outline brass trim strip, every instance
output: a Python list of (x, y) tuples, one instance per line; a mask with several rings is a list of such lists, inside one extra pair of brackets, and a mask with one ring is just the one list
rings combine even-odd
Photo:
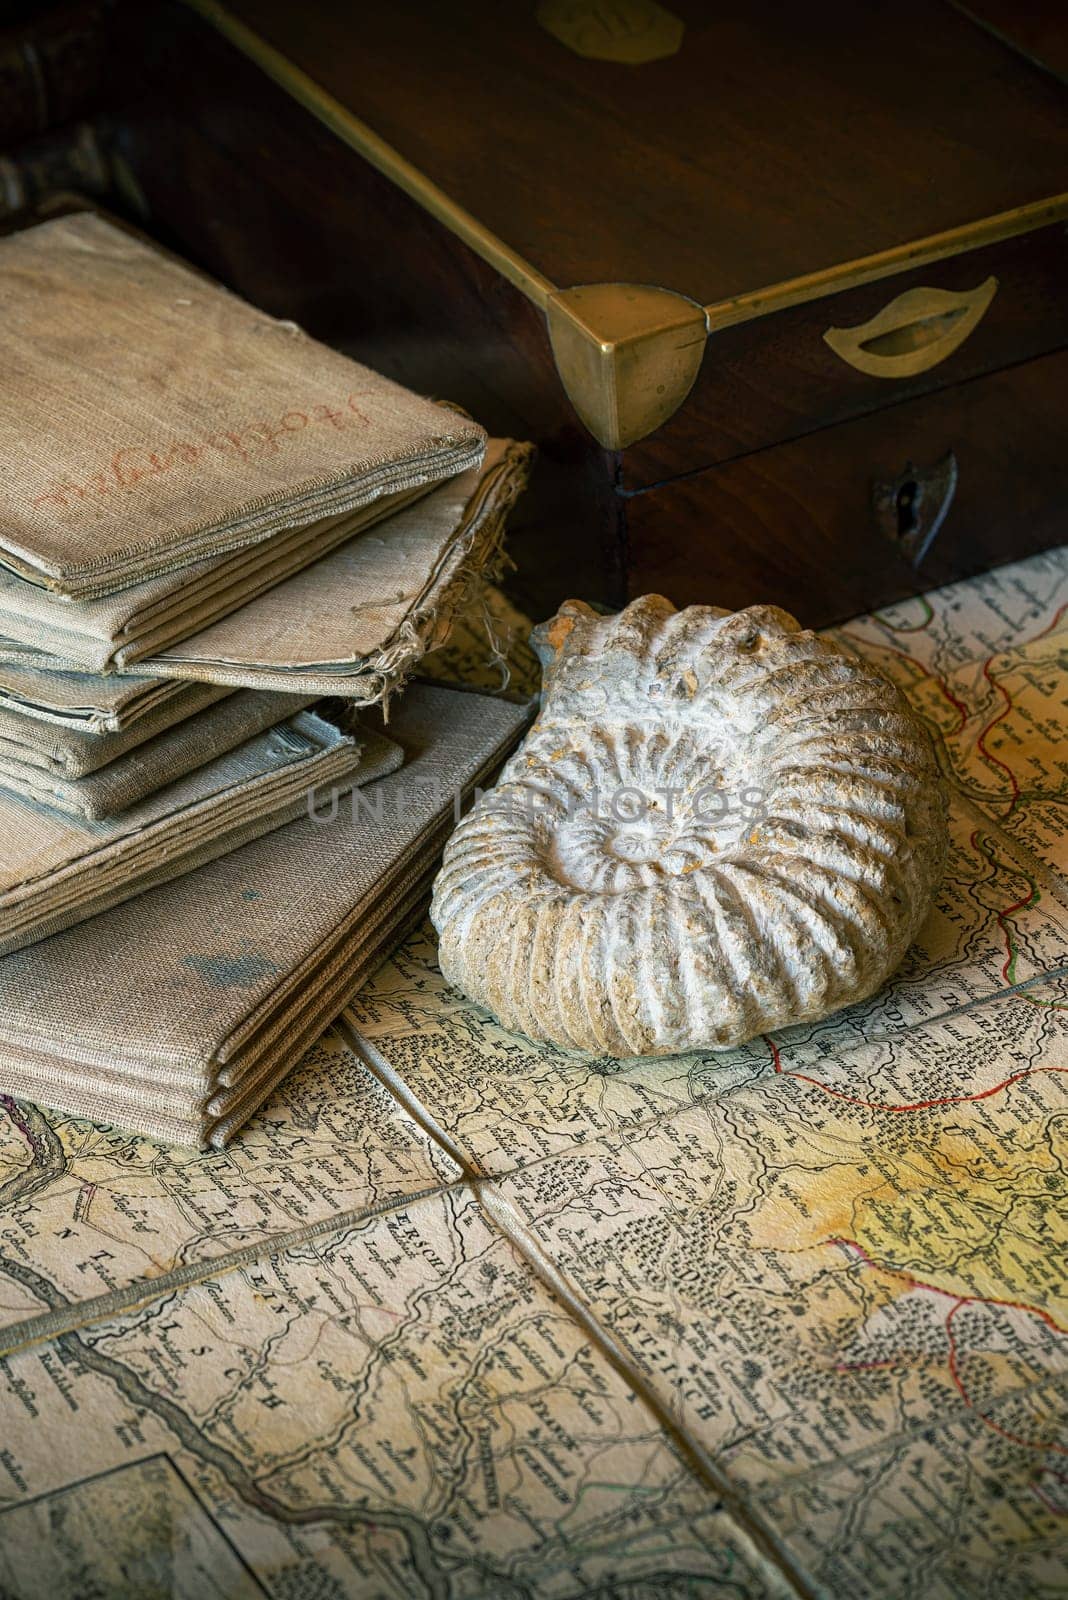
[(575, 411), (601, 445), (609, 450), (620, 450), (651, 433), (676, 412), (692, 388), (703, 361), (707, 340), (703, 309), (696, 303), (666, 290), (643, 285), (603, 284), (582, 286), (553, 294), (547, 308), (547, 325), (557, 373)]
[(330, 130), (482, 257), (542, 310), (556, 286), (445, 193), (409, 161), (280, 52), (215, 0), (185, 0), (186, 4), (225, 37)]
[(918, 240), (761, 289), (705, 306), (708, 334), (835, 293), (871, 283), (910, 268), (918, 268), (985, 245), (992, 244), (1068, 218), (1068, 193), (1063, 193)]

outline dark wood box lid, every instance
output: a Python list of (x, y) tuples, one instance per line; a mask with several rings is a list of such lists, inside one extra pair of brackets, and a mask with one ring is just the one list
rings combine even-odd
[[(636, 64), (579, 55), (537, 19), (555, 16), (582, 49), (592, 36), (566, 19), (594, 15), (594, 32), (640, 30), (645, 0), (502, 5), (499, 0), (407, 0), (353, 7), (349, 0), (189, 0), (192, 5), (305, 104), (548, 310), (558, 364), (573, 399), (584, 366), (636, 339), (663, 344), (665, 407), (689, 368), (692, 383), (706, 333), (1068, 217), (1068, 93), (1063, 84), (948, 4), (909, 0), (862, 5), (836, 0), (790, 5), (751, 0), (708, 6), (689, 0), (652, 8), (654, 41), (665, 14), (680, 25), (661, 35), (671, 53)], [(623, 445), (664, 419), (644, 415), (639, 433), (625, 416), (600, 429), (603, 444)], [(633, 293), (629, 300), (600, 292), (606, 285), (651, 286), (672, 295)]]

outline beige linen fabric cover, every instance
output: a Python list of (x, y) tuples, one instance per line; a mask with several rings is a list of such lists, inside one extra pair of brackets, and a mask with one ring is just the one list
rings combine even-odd
[[(225, 585), (207, 601), (197, 586), (196, 573), (217, 563), (161, 576), (119, 594), (84, 603), (60, 600), (0, 571), (0, 652), (41, 670), (126, 671), (235, 685), (283, 689), (297, 673), (317, 684), (319, 694), (347, 692), (367, 703), (380, 697), (444, 631), (455, 604), (500, 547), (507, 515), (529, 477), (533, 449), (510, 441), (491, 441), (483, 462), (344, 541), (332, 554), (271, 559), (274, 546), (236, 553), (249, 567), (235, 587)], [(150, 629), (129, 639), (115, 637), (117, 619), (131, 614), (138, 607), (136, 626)], [(147, 596), (164, 593), (165, 608), (147, 617)], [(340, 681), (352, 677), (364, 678), (362, 690)], [(211, 624), (184, 636), (206, 618)], [(149, 656), (148, 651), (163, 646), (165, 654)]]
[[(87, 820), (99, 820), (118, 815), (166, 786), (306, 708), (314, 697), (246, 690), (229, 695), (177, 725), (81, 775), (71, 775), (60, 762), (49, 760), (41, 749), (17, 744), (7, 737), (5, 724), (15, 719), (0, 710), (0, 785), (42, 804)], [(125, 734), (97, 736), (67, 732), (69, 742), (105, 745), (128, 743), (137, 726)], [(76, 759), (83, 753), (77, 748), (61, 752)]]
[(30, 582), (76, 597), (105, 594), (158, 573), (271, 536), (280, 529), (351, 511), (379, 497), (451, 476), (480, 460), (484, 435), (463, 416), (430, 403), (246, 304), (157, 248), (92, 214), (56, 219), (0, 240), (0, 321), (4, 327), (5, 381), (0, 396), (0, 457), (6, 465), (0, 492), (0, 560)]
[(12, 642), (19, 658), (47, 665), (56, 661), (77, 670), (103, 674), (134, 669), (142, 659), (240, 607), (378, 521), (427, 493), (425, 487), (395, 495), (384, 495), (367, 507), (281, 532), (278, 536), (145, 579), (110, 595), (74, 600), (37, 587), (0, 568), (0, 637)]
[[(19, 708), (8, 708), (0, 700), (0, 758), (70, 779), (78, 779), (105, 766), (175, 724), (195, 717), (200, 711), (230, 696), (233, 691), (209, 685), (188, 685), (196, 693), (163, 701), (153, 710), (112, 731), (91, 731), (83, 722), (75, 726), (63, 722), (41, 720)], [(298, 701), (290, 706), (292, 713), (302, 708)]]
[(231, 685), (314, 689), (317, 693), (342, 695), (364, 705), (375, 702), (406, 678), (426, 651), (444, 637), (455, 609), (499, 552), (507, 515), (528, 480), (533, 451), (530, 446), (491, 439), (482, 467), (465, 473), (221, 621), (144, 663), (146, 669), (158, 674)]
[(49, 728), (79, 730), (95, 734), (116, 733), (132, 729), (138, 722), (149, 725), (145, 738), (177, 721), (227, 692), (223, 689), (205, 693), (206, 687), (135, 675), (120, 678), (64, 669), (52, 658), (44, 658), (45, 664), (36, 663), (8, 641), (0, 639), (0, 705)]
[(306, 711), (174, 782), (122, 816), (96, 822), (77, 820), (0, 787), (0, 956), (70, 926), (152, 886), (162, 883), (307, 810), (307, 794), (322, 785), (349, 787), (358, 780), (361, 744), (323, 719)]
[(343, 796), (332, 822), (304, 818), (77, 928), (0, 961), (0, 1092), (40, 1101), (72, 1114), (98, 1118), (171, 1142), (223, 1145), (352, 995), (399, 931), (425, 901), (444, 837), (454, 825), (453, 793), (486, 781), (519, 736), (528, 717), (523, 708), (479, 695), (415, 685), (395, 705), (388, 731), (404, 748), (405, 766), (358, 791), (357, 813)]

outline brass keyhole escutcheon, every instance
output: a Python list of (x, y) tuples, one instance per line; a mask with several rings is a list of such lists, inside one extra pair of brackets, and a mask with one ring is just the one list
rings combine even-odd
[(914, 566), (919, 566), (928, 553), (945, 520), (957, 488), (959, 469), (954, 453), (951, 449), (940, 461), (928, 468), (917, 468), (910, 460), (895, 478), (887, 482), (877, 481), (872, 486), (872, 507), (876, 524), (882, 534), (898, 544)]

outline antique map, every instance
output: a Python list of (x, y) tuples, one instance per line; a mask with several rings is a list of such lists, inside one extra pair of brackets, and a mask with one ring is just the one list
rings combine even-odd
[(227, 1151), (197, 1155), (0, 1098), (0, 1598), (152, 1597), (302, 1600), (681, 1600), (696, 1596), (1049, 1600), (1068, 1591), (1068, 1149), (1068, 551), (1049, 554), (900, 605), (835, 632), (896, 679), (932, 732), (951, 793), (952, 856), (936, 907), (901, 971), (876, 998), (817, 1025), (790, 1029), (726, 1053), (620, 1064), (568, 1055), (506, 1033), (442, 984), (428, 927), (402, 947)]

